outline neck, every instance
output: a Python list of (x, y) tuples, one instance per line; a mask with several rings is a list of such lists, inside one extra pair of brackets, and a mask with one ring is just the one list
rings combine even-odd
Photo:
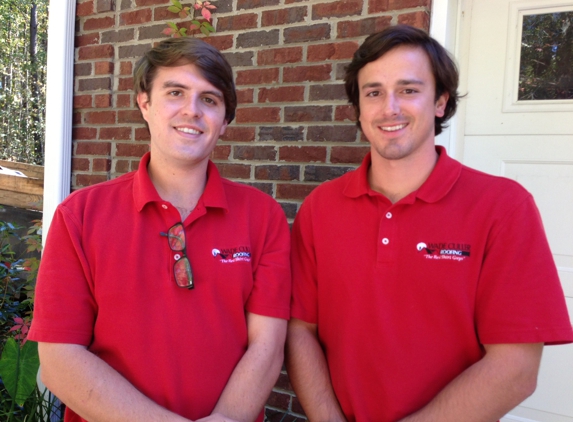
[(408, 157), (396, 160), (388, 160), (381, 157), (373, 151), (371, 164), (368, 174), (368, 178), (371, 189), (384, 195), (394, 204), (411, 193), (417, 190), (428, 178), (436, 164), (438, 157), (437, 153), (434, 148), (432, 154), (424, 154), (418, 157)]
[(161, 199), (169, 202), (178, 209), (183, 222), (196, 206), (205, 188), (207, 180), (207, 161), (197, 166), (183, 167), (183, 168), (172, 165), (163, 164), (153, 160), (152, 154), (148, 167), (148, 174)]

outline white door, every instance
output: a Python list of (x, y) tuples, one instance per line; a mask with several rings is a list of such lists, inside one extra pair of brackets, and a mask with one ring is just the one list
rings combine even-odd
[[(563, 77), (556, 82), (556, 71), (550, 72), (548, 66), (563, 67), (560, 45), (552, 45), (551, 41), (573, 30), (573, 0), (459, 0), (459, 32), (457, 54), (460, 65), (462, 92), (469, 94), (462, 102), (456, 127), (456, 142), (452, 145), (455, 156), (469, 166), (491, 173), (515, 179), (533, 194), (540, 210), (566, 297), (570, 315), (573, 321), (573, 99), (564, 99)], [(545, 347), (536, 393), (502, 420), (511, 421), (573, 422), (573, 345)], [(520, 59), (530, 59), (529, 65), (524, 64), (524, 79), (519, 83)], [(548, 25), (553, 31), (534, 29), (536, 25)], [(573, 76), (573, 63), (569, 62), (568, 73)]]

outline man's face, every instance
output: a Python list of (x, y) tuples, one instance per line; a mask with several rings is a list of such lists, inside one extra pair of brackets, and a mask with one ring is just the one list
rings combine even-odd
[(360, 121), (363, 132), (370, 143), (372, 154), (387, 160), (398, 160), (408, 157), (412, 158), (420, 154), (434, 153), (434, 118), (443, 116), (448, 96), (444, 94), (435, 100), (436, 87), (429, 60), (425, 52), (421, 48), (410, 46), (403, 46), (392, 49), (376, 60), (363, 67), (358, 74)]
[(214, 148), (218, 139), (224, 132), (227, 126), (225, 119), (225, 106), (223, 94), (206, 80), (192, 63), (179, 66), (158, 68), (150, 94), (138, 93), (137, 100), (143, 116), (148, 124), (151, 136), (151, 152), (153, 160), (169, 164), (175, 164), (194, 165), (206, 162)]

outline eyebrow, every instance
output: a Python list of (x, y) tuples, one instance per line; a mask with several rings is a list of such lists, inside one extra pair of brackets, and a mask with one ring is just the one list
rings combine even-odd
[[(190, 87), (188, 86), (175, 81), (165, 81), (162, 87), (163, 89), (168, 88), (173, 88), (190, 89)], [(209, 94), (221, 99), (223, 99), (223, 95), (221, 92), (217, 91), (205, 91), (201, 93), (210, 95)]]
[[(415, 79), (401, 79), (397, 81), (397, 85), (403, 86), (410, 85), (420, 85), (422, 86), (426, 84), (421, 80)], [(361, 88), (362, 90), (370, 88), (375, 88), (382, 87), (382, 84), (379, 82), (373, 82), (369, 83), (363, 84)]]

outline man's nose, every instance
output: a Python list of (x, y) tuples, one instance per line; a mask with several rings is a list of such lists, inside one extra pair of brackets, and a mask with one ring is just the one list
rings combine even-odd
[(399, 104), (399, 102), (395, 95), (391, 93), (385, 95), (383, 102), (383, 110), (384, 114), (388, 116), (392, 116), (398, 114), (400, 109)]
[(184, 114), (193, 117), (198, 117), (202, 115), (202, 107), (201, 99), (197, 97), (192, 96), (187, 99), (184, 105), (182, 112)]

